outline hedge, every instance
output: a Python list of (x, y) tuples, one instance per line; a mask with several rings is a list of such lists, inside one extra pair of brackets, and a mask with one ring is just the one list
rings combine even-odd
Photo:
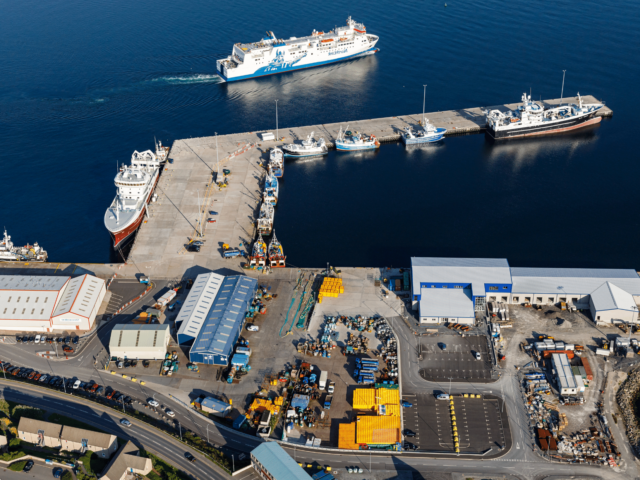
[(15, 462), (9, 465), (9, 469), (13, 471), (22, 471), (24, 468), (27, 462), (28, 461), (17, 461), (19, 462)]

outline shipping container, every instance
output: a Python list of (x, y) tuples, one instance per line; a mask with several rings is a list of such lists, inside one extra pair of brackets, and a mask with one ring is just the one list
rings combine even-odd
[[(593, 375), (589, 360), (584, 355), (581, 360), (582, 360), (582, 363), (585, 370), (586, 378), (589, 382), (593, 380)], [(598, 353), (597, 350), (596, 353)]]

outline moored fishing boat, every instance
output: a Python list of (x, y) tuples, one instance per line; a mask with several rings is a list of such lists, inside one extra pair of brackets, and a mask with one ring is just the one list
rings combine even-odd
[(252, 254), (249, 258), (249, 267), (253, 269), (266, 267), (267, 257), (267, 247), (265, 243), (261, 234), (259, 234), (253, 246)]
[(405, 145), (411, 145), (437, 142), (443, 138), (447, 130), (444, 128), (438, 128), (431, 124), (428, 119), (425, 118), (420, 129), (413, 130), (410, 126), (407, 126), (401, 134), (402, 139)]
[(0, 262), (20, 261), (37, 262), (46, 262), (49, 254), (36, 242), (32, 245), (28, 244), (24, 246), (20, 247), (15, 246), (5, 228), (4, 233), (4, 237), (0, 245)]
[(336, 149), (340, 151), (370, 150), (379, 148), (380, 144), (377, 138), (373, 135), (368, 135), (358, 132), (351, 132), (347, 130), (343, 133), (341, 127), (338, 139), (336, 139)]
[(567, 132), (587, 126), (599, 123), (602, 118), (596, 115), (604, 105), (600, 103), (590, 104), (585, 104), (578, 92), (578, 104), (566, 104), (551, 108), (547, 108), (531, 99), (531, 95), (524, 93), (522, 97), (522, 104), (515, 111), (511, 110), (504, 113), (498, 110), (485, 111), (487, 121), (486, 132), (495, 139), (509, 138)]
[(279, 184), (277, 179), (272, 173), (271, 169), (269, 169), (266, 177), (263, 195), (263, 201), (270, 204), (274, 206), (277, 204), (279, 193)]
[(269, 203), (263, 202), (261, 206), (258, 221), (258, 230), (260, 234), (265, 235), (270, 235), (273, 228), (274, 216), (274, 207)]
[(274, 230), (273, 236), (269, 245), (268, 252), (269, 263), (272, 268), (280, 268), (285, 267), (286, 256), (284, 255), (282, 245), (277, 239)]
[(301, 157), (322, 155), (326, 155), (328, 151), (325, 140), (321, 138), (316, 142), (313, 137), (314, 132), (308, 135), (306, 140), (303, 140), (301, 144), (291, 144), (283, 145), (282, 148), (285, 157)]
[(284, 169), (284, 159), (282, 150), (278, 147), (274, 147), (270, 153), (270, 158), (269, 162), (268, 167), (273, 173), (275, 177), (279, 178), (283, 177)]

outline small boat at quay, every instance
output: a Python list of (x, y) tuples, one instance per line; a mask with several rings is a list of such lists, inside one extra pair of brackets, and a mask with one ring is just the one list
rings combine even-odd
[(282, 245), (277, 239), (274, 230), (273, 236), (268, 248), (268, 253), (269, 263), (272, 268), (281, 268), (285, 267), (286, 256), (284, 255)]
[(273, 205), (267, 202), (263, 202), (260, 211), (258, 221), (258, 230), (261, 235), (270, 235), (273, 228), (274, 216), (275, 213)]
[(277, 147), (271, 149), (270, 156), (268, 167), (273, 173), (275, 177), (279, 178), (283, 177), (284, 171), (284, 158), (283, 153), (281, 149)]
[(301, 157), (325, 155), (329, 152), (325, 141), (322, 137), (316, 142), (313, 137), (314, 133), (313, 131), (308, 135), (306, 140), (303, 140), (301, 144), (291, 144), (283, 145), (282, 148), (285, 157)]
[(437, 142), (443, 138), (447, 130), (444, 128), (438, 128), (431, 124), (428, 119), (424, 119), (423, 124), (420, 129), (412, 130), (411, 126), (407, 126), (401, 134), (402, 139), (405, 145), (411, 145)]
[(266, 266), (267, 256), (267, 247), (265, 243), (261, 234), (260, 233), (253, 246), (252, 254), (249, 258), (249, 267), (253, 269), (264, 267)]
[(270, 204), (274, 206), (277, 204), (279, 193), (279, 184), (277, 179), (272, 173), (270, 168), (266, 177), (263, 195), (263, 201)]
[(49, 254), (36, 242), (32, 245), (27, 244), (27, 245), (20, 247), (15, 246), (5, 228), (4, 233), (4, 237), (0, 245), (0, 262), (22, 261), (33, 262), (46, 262)]
[(336, 149), (340, 151), (370, 150), (379, 148), (380, 144), (376, 137), (373, 135), (367, 135), (363, 133), (349, 131), (347, 126), (347, 130), (343, 133), (341, 127), (338, 138), (336, 141)]

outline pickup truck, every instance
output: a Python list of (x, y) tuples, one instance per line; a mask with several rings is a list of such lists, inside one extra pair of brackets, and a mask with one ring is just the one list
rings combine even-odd
[(324, 405), (324, 409), (329, 409), (331, 408), (331, 404), (333, 399), (333, 395), (327, 395), (325, 398)]

